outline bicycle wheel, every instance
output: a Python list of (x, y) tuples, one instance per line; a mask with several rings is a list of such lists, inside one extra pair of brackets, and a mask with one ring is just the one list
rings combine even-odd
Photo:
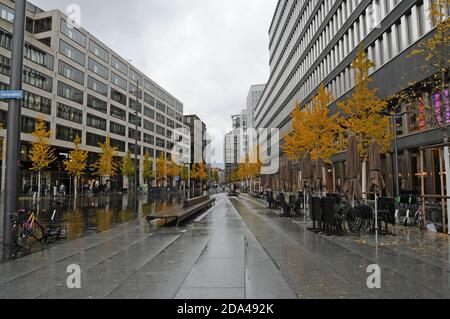
[(44, 238), (44, 236), (45, 232), (43, 227), (36, 221), (35, 221), (32, 228), (31, 232), (31, 236), (38, 241), (42, 241)]
[(12, 232), (14, 244), (18, 247), (21, 248), (25, 247), (28, 240), (28, 235), (25, 234), (22, 224), (17, 224), (13, 226)]

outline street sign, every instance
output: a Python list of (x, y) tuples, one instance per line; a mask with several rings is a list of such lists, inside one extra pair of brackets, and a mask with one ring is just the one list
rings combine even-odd
[(11, 90), (7, 91), (0, 91), (0, 99), (5, 99), (7, 100), (16, 99), (18, 100), (23, 98), (23, 91), (14, 91)]

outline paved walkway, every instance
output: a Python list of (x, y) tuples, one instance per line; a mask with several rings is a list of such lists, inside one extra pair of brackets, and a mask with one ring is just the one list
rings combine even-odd
[[(448, 236), (437, 234), (421, 234), (418, 230), (397, 228), (398, 236), (381, 237), (381, 244), (375, 245), (372, 237), (367, 236), (359, 238), (349, 236), (343, 237), (330, 237), (313, 233), (305, 229), (311, 225), (300, 220), (281, 218), (272, 211), (268, 210), (264, 201), (243, 196), (232, 200), (243, 219), (265, 250), (270, 255), (290, 286), (300, 298), (450, 298), (450, 244)], [(369, 274), (366, 273), (367, 267), (373, 264), (380, 265), (382, 272), (382, 289), (368, 289), (366, 284)]]
[[(244, 196), (232, 200), (219, 194), (215, 207), (188, 225), (177, 229), (152, 227), (142, 220), (119, 226), (113, 229), (87, 237), (67, 242), (49, 249), (0, 266), (0, 298), (58, 298), (62, 299), (83, 298), (177, 298), (181, 299), (204, 298), (235, 299), (346, 298), (450, 298), (450, 249), (448, 237), (429, 234), (422, 236), (414, 230), (400, 231), (399, 236), (385, 238), (381, 246), (370, 244), (369, 238), (341, 237), (329, 237), (308, 232), (302, 220), (281, 218), (272, 210), (266, 209), (265, 202)], [(66, 267), (72, 264), (78, 264), (82, 270), (82, 288), (70, 290), (66, 285)], [(367, 265), (378, 264), (382, 269), (382, 288), (373, 290), (367, 288)]]
[[(68, 242), (50, 249), (0, 266), (0, 298), (179, 298), (183, 299), (200, 298), (290, 298), (296, 297), (272, 261), (256, 240), (227, 198), (221, 195), (212, 211), (199, 217), (197, 221), (185, 228), (176, 229), (172, 228), (157, 229), (149, 226), (143, 220), (121, 226), (102, 233)], [(72, 264), (80, 265), (82, 270), (82, 288), (70, 290), (66, 285), (66, 267)]]

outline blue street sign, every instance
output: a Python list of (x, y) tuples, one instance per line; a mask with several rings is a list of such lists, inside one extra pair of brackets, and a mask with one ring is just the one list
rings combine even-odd
[(11, 91), (0, 91), (0, 99), (4, 99), (8, 100), (13, 99), (22, 99), (23, 97), (23, 91), (15, 91), (9, 90)]

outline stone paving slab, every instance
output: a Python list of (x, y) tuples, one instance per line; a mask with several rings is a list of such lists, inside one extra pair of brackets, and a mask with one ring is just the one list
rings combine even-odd
[[(225, 196), (219, 196), (216, 206), (193, 223), (179, 229), (172, 228), (152, 229), (142, 220), (119, 226), (104, 232), (66, 242), (44, 251), (4, 264), (0, 265), (0, 298), (33, 298), (56, 299), (93, 298), (227, 298), (292, 298), (296, 297), (272, 261), (249, 230), (233, 206)], [(65, 281), (67, 277), (66, 269), (69, 264), (77, 264), (82, 268), (81, 289), (68, 289)]]
[[(276, 217), (271, 211), (265, 208), (265, 204), (246, 197), (232, 201), (249, 227), (280, 268), (284, 276), (300, 297), (309, 298), (323, 297), (344, 298), (352, 297), (363, 298), (448, 298), (450, 290), (447, 271), (418, 258), (414, 258), (412, 254), (406, 255), (390, 250), (390, 246), (374, 247), (352, 237), (329, 237), (324, 235), (308, 232), (302, 223), (294, 223), (293, 219)], [(368, 290), (366, 286), (367, 276), (366, 272), (367, 266), (373, 264), (379, 264), (382, 268), (383, 289)], [(396, 249), (401, 249), (399, 244)], [(260, 208), (255, 210), (255, 206)]]

